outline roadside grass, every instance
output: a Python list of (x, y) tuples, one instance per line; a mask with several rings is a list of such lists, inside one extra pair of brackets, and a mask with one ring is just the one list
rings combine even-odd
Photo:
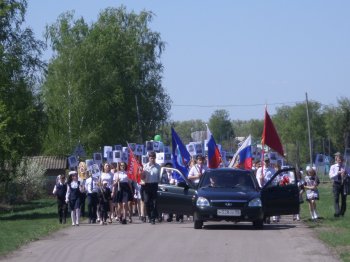
[(37, 200), (24, 204), (13, 206), (0, 207), (0, 256), (3, 256), (12, 251), (29, 242), (36, 240), (66, 226), (58, 223), (56, 199), (52, 198), (45, 199)]
[[(318, 237), (320, 239), (326, 243), (344, 262), (350, 262), (350, 214), (349, 208), (343, 217), (334, 218), (333, 196), (332, 189), (332, 183), (321, 183), (319, 186), (320, 200), (317, 201), (317, 209), (318, 213), (321, 218), (316, 223), (310, 219), (310, 214), (307, 201), (305, 201), (301, 206), (301, 215), (302, 219), (308, 226), (314, 230)], [(349, 205), (349, 198), (347, 202)], [(305, 200), (305, 193), (304, 198)]]

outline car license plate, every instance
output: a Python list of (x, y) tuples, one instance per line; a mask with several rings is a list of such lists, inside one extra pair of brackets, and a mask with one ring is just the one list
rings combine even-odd
[(220, 216), (241, 216), (241, 210), (239, 209), (218, 209), (217, 211), (217, 215)]

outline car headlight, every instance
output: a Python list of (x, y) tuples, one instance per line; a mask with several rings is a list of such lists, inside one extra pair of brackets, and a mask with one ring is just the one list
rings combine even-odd
[(199, 197), (196, 202), (196, 205), (199, 207), (203, 207), (210, 206), (210, 205), (209, 201), (205, 198), (203, 197)]
[(260, 198), (256, 198), (254, 199), (250, 201), (249, 200), (248, 206), (251, 207), (262, 207), (262, 203)]

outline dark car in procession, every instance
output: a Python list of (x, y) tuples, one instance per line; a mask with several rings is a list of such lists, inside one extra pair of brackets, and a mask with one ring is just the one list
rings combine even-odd
[[(265, 218), (277, 215), (286, 215), (299, 213), (299, 191), (295, 177), (295, 168), (283, 169), (275, 173), (267, 183), (261, 189), (259, 186), (253, 171), (230, 168), (208, 169), (201, 178), (199, 184), (195, 185), (184, 176), (176, 169), (163, 167), (161, 172), (171, 171), (181, 176), (184, 182), (178, 183), (179, 185), (159, 184), (158, 195), (158, 211), (165, 213), (185, 214), (193, 216), (194, 224), (194, 229), (201, 229), (204, 222), (213, 221), (252, 222), (253, 226), (259, 229), (263, 228)], [(284, 176), (288, 176), (287, 183), (279, 183)]]

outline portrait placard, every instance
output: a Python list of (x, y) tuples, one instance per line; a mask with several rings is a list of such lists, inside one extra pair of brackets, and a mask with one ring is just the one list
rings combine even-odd
[(172, 163), (172, 157), (171, 153), (164, 153), (164, 162), (167, 163)]
[(315, 165), (318, 166), (323, 166), (325, 163), (324, 155), (322, 154), (317, 154), (316, 156)]
[(170, 146), (164, 146), (164, 153), (169, 154), (167, 153), (171, 153), (170, 148)]
[(208, 145), (207, 145), (209, 140), (205, 139), (204, 142), (204, 149), (206, 153), (208, 150)]
[(270, 163), (273, 164), (277, 164), (277, 159), (278, 161), (277, 154), (276, 152), (271, 152), (269, 153)]
[(160, 152), (160, 142), (156, 141), (154, 141), (153, 144), (153, 150), (156, 152)]
[(100, 168), (99, 170), (99, 165), (97, 164), (92, 164), (94, 165), (90, 166), (88, 170), (89, 170), (93, 178), (99, 178), (101, 175)]
[(86, 159), (85, 161), (87, 168), (87, 169), (94, 164), (94, 160), (92, 159)]
[(100, 153), (93, 153), (93, 159), (95, 164), (101, 165), (102, 163), (102, 154)]
[(122, 151), (120, 150), (114, 150), (113, 153), (113, 162), (116, 163), (122, 162)]
[(128, 153), (127, 152), (123, 152), (122, 155), (122, 162), (126, 162), (127, 164), (128, 160)]
[(196, 155), (202, 155), (204, 154), (203, 149), (202, 143), (201, 142), (197, 142), (193, 145), (195, 145), (195, 149)]
[(113, 151), (108, 151), (107, 154), (107, 163), (111, 164), (112, 162), (113, 164)]
[(165, 163), (164, 160), (165, 160), (164, 157), (164, 152), (158, 152), (160, 153), (156, 153), (156, 163), (160, 165), (164, 164)]
[(136, 146), (135, 155), (142, 156), (144, 151), (144, 145), (140, 144), (137, 144)]
[(186, 145), (187, 150), (191, 156), (197, 155), (196, 154), (195, 148), (194, 144), (191, 143)]
[(146, 141), (146, 151), (149, 152), (154, 151), (153, 145), (153, 141)]
[(252, 154), (252, 158), (255, 160), (260, 160), (261, 158), (261, 149), (255, 146), (251, 146)]
[(114, 145), (114, 151), (122, 151), (122, 147), (123, 149), (122, 145)]
[(103, 157), (105, 158), (109, 157), (107, 156), (107, 152), (112, 151), (113, 151), (113, 150), (112, 146), (104, 146)]
[(76, 156), (74, 155), (72, 155), (68, 157), (68, 162), (69, 166), (71, 169), (77, 167), (78, 165), (78, 161)]
[(159, 141), (153, 141), (153, 148), (155, 152), (164, 152), (164, 146), (163, 142)]

